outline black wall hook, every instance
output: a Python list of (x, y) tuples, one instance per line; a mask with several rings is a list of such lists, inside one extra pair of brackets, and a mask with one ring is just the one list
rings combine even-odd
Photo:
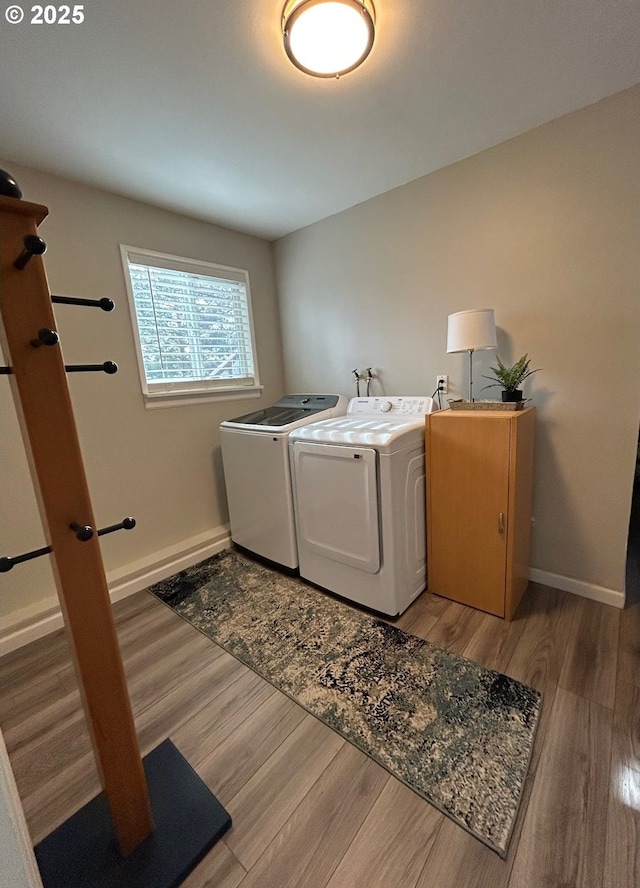
[(44, 240), (37, 235), (29, 234), (24, 237), (23, 241), (24, 247), (22, 252), (13, 263), (15, 268), (19, 270), (23, 270), (34, 255), (40, 255), (44, 254), (47, 248)]
[(51, 295), (51, 299), (53, 303), (92, 307), (96, 307), (106, 312), (110, 312), (114, 309), (115, 305), (111, 299), (103, 298), (97, 300), (81, 298)]
[(59, 342), (59, 336), (57, 332), (47, 328), (41, 328), (38, 332), (36, 337), (30, 343), (33, 348), (38, 348), (42, 345), (51, 346), (56, 346)]
[(67, 372), (97, 372), (101, 371), (111, 375), (116, 373), (118, 370), (118, 365), (112, 361), (107, 361), (101, 364), (64, 365)]

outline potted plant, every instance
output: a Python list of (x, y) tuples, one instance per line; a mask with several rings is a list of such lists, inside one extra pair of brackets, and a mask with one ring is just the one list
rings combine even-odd
[(491, 385), (484, 386), (484, 388), (499, 387), (503, 387), (502, 397), (502, 401), (507, 402), (519, 401), (522, 400), (522, 392), (520, 387), (524, 380), (540, 369), (529, 370), (530, 361), (528, 354), (524, 354), (516, 363), (510, 367), (505, 366), (497, 355), (497, 366), (491, 367), (492, 376), (484, 376), (484, 378), (495, 380)]

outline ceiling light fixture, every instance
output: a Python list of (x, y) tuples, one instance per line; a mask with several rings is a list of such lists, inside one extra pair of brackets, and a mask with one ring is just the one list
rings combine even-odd
[(291, 61), (301, 70), (310, 75), (323, 78), (338, 77), (355, 69), (367, 58), (373, 45), (375, 33), (375, 13), (372, 0), (287, 0), (283, 12), (282, 21), (285, 50)]

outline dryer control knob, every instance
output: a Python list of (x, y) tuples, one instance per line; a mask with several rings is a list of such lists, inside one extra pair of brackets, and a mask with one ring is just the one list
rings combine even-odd
[(392, 408), (392, 406), (393, 406), (391, 402), (387, 400), (388, 401), (383, 401), (380, 406), (381, 411), (385, 413), (389, 412)]

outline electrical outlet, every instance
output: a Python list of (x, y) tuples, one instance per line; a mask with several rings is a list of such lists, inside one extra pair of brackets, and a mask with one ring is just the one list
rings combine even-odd
[(437, 378), (437, 389), (443, 394), (448, 394), (448, 375), (437, 375), (436, 380)]

